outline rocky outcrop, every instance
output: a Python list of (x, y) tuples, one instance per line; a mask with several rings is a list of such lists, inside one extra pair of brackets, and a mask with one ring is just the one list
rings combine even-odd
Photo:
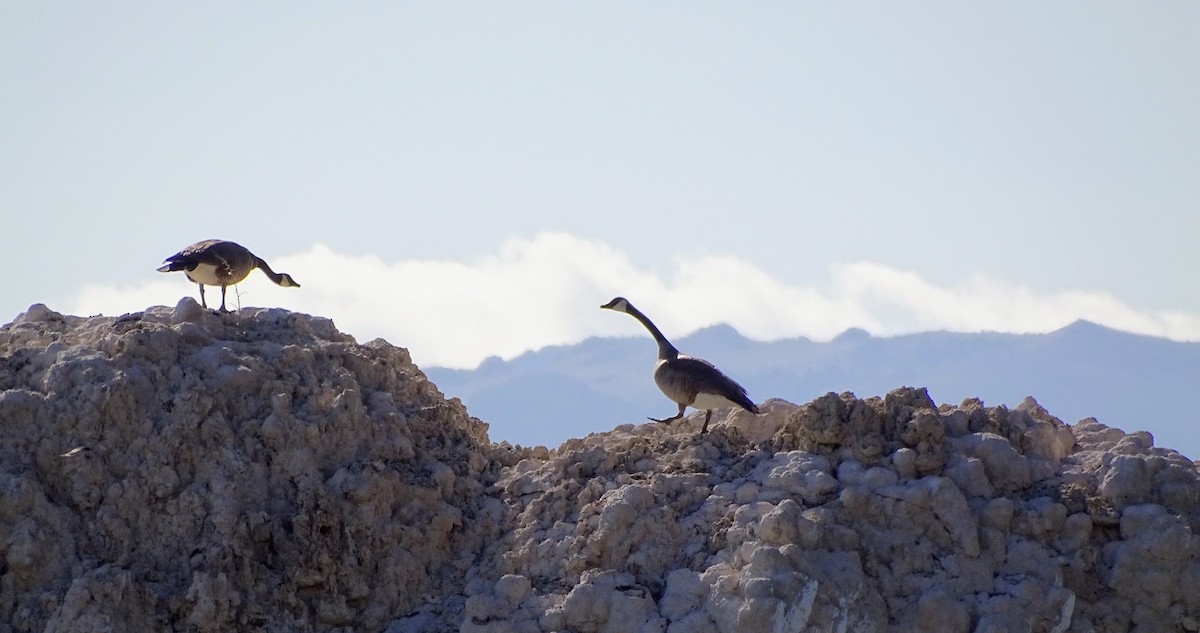
[(920, 389), (901, 388), (880, 399), (831, 394), (804, 405), (768, 400), (760, 417), (736, 411), (701, 436), (699, 415), (672, 424), (625, 425), (548, 450), (489, 443), (484, 425), (426, 381), (404, 350), (379, 340), (360, 346), (325, 319), (278, 310), (249, 309), (218, 316), (187, 300), (117, 318), (64, 316), (37, 305), (0, 331), (0, 631), (204, 630), (541, 632), (910, 631), (1200, 631), (1200, 485), (1195, 464), (1140, 433), (1126, 433), (1089, 419), (1067, 426), (1030, 399), (1011, 410), (974, 401), (938, 406)]
[(0, 628), (17, 631), (246, 630), (380, 630), (401, 615), (424, 613), (455, 620), (459, 606), (435, 596), (457, 596), (484, 540), (500, 528), (504, 507), (484, 490), (498, 468), (489, 455), (485, 425), (470, 419), (457, 401), (446, 401), (412, 364), (405, 351), (378, 340), (361, 346), (335, 329), (331, 321), (277, 310), (244, 310), (232, 315), (213, 314), (187, 298), (175, 309), (159, 308), (118, 318), (78, 319), (36, 306), (0, 331), (0, 546)]
[(737, 412), (707, 436), (697, 435), (694, 417), (688, 430), (650, 426), (624, 427), (567, 444), (545, 459), (528, 459), (505, 471), (498, 485), (515, 513), (514, 529), (486, 553), (471, 586), (463, 631), (668, 631), (674, 633), (744, 631), (1086, 631), (1197, 630), (1200, 616), (1200, 541), (1193, 535), (1200, 519), (1196, 466), (1174, 452), (1152, 447), (1148, 434), (1126, 434), (1089, 419), (1068, 427), (1029, 399), (1013, 410), (967, 401), (956, 407), (935, 405), (921, 389), (900, 389), (881, 399), (830, 394), (802, 407), (771, 400), (760, 417)]

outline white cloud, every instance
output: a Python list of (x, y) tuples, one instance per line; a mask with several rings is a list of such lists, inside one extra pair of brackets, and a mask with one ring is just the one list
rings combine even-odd
[[(1100, 292), (1039, 293), (1004, 281), (973, 276), (951, 287), (940, 287), (913, 273), (866, 261), (831, 265), (829, 278), (790, 286), (743, 259), (724, 255), (676, 260), (668, 276), (637, 269), (623, 253), (603, 243), (561, 233), (543, 233), (530, 238), (509, 239), (494, 253), (469, 262), (418, 260), (387, 261), (375, 255), (345, 255), (318, 244), (306, 252), (272, 259), (274, 269), (291, 273), (303, 286), (299, 289), (278, 288), (257, 272), (229, 293), (230, 305), (273, 305), (329, 317), (362, 342), (379, 336), (410, 350), (419, 365), (471, 367), (490, 355), (509, 357), (547, 345), (573, 343), (592, 335), (644, 335), (636, 321), (597, 308), (613, 296), (624, 295), (654, 319), (669, 337), (678, 338), (709, 324), (727, 322), (748, 336), (762, 340), (801, 336), (826, 340), (853, 326), (881, 336), (933, 330), (1022, 332), (1046, 332), (1083, 318), (1122, 330), (1182, 340), (1200, 340), (1200, 317), (1180, 312), (1158, 313), (1138, 310)], [(196, 297), (196, 287), (179, 274), (139, 285), (89, 286), (82, 291), (73, 310), (78, 314), (122, 313), (148, 305), (173, 303), (185, 292)], [(219, 291), (208, 291), (210, 302), (219, 301)]]

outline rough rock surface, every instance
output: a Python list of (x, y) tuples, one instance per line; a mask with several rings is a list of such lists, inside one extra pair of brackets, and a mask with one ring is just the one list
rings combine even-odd
[(1089, 419), (1067, 426), (1030, 399), (1011, 410), (974, 401), (936, 406), (921, 389), (899, 389), (880, 399), (831, 394), (804, 405), (768, 400), (761, 416), (732, 412), (702, 436), (696, 414), (671, 425), (626, 425), (549, 450), (489, 443), (484, 425), (428, 382), (403, 350), (378, 339), (361, 346), (324, 319), (280, 310), (246, 309), (227, 316), (207, 312), (190, 299), (118, 318), (65, 316), (38, 305), (0, 329), (0, 631), (309, 631), (616, 632), (837, 631), (1087, 632), (1200, 631), (1200, 485), (1196, 465), (1141, 433), (1126, 433)]

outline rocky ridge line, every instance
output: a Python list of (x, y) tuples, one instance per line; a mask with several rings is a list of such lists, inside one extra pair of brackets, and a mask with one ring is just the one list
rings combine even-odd
[(324, 319), (271, 308), (217, 316), (185, 298), (177, 306), (116, 317), (68, 317), (37, 305), (0, 330), (0, 631), (249, 630), (286, 631), (641, 632), (810, 631), (1200, 631), (1200, 485), (1195, 464), (1142, 433), (1126, 433), (1089, 419), (1067, 426), (1030, 399), (1011, 410), (974, 401), (936, 406), (921, 389), (899, 389), (880, 399), (831, 394), (804, 405), (768, 400), (761, 417), (735, 411), (704, 436), (694, 415), (674, 425), (626, 425), (548, 450), (489, 443), (486, 426), (430, 384), (404, 351), (379, 339), (361, 346)]

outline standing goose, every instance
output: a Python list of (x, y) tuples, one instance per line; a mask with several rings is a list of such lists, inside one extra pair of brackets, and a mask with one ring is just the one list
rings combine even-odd
[(755, 414), (759, 414), (759, 409), (748, 397), (744, 388), (707, 361), (682, 354), (673, 346), (650, 320), (623, 297), (616, 297), (600, 308), (627, 313), (641, 322), (656, 340), (659, 350), (659, 358), (653, 373), (655, 383), (667, 397), (678, 404), (678, 414), (664, 419), (648, 418), (657, 422), (670, 422), (682, 417), (687, 407), (706, 410), (705, 420), (701, 433), (706, 433), (713, 408), (740, 407)]
[(300, 287), (287, 273), (275, 273), (266, 262), (239, 244), (229, 241), (211, 239), (195, 243), (166, 259), (164, 265), (157, 269), (158, 272), (184, 271), (188, 279), (198, 284), (203, 307), (207, 308), (204, 285), (221, 286), (222, 298), (220, 312), (228, 312), (225, 305), (226, 288), (244, 280), (254, 268), (259, 268), (276, 284), (285, 287)]

